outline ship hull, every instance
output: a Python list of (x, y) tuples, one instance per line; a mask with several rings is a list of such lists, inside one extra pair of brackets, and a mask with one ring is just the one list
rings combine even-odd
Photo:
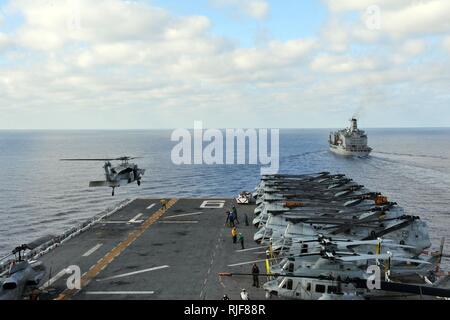
[(336, 154), (344, 156), (358, 156), (362, 157), (367, 156), (370, 154), (371, 150), (358, 151), (354, 151), (348, 150), (335, 146), (330, 145), (330, 151)]

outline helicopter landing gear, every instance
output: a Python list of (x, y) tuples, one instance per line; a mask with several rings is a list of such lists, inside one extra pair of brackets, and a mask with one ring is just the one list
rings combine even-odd
[(141, 185), (141, 181), (139, 180), (137, 180), (137, 185), (140, 186)]
[(116, 195), (115, 194), (115, 189), (116, 188), (112, 187), (112, 196)]

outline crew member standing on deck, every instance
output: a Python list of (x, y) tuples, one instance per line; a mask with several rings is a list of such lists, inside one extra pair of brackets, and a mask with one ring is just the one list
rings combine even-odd
[(242, 250), (245, 249), (244, 246), (244, 238), (241, 232), (240, 234), (239, 232), (238, 236), (238, 240), (241, 245)]
[(248, 226), (249, 226), (249, 222), (247, 214), (244, 212), (244, 217), (245, 225)]
[(232, 213), (237, 224), (241, 224), (240, 223), (238, 219), (238, 216), (236, 207), (234, 205), (232, 208)]
[(225, 226), (226, 226), (230, 225), (228, 224), (230, 221), (231, 212), (230, 211), (226, 211), (226, 215), (227, 215)]
[(234, 228), (235, 226), (235, 218), (233, 213), (231, 212), (230, 211), (229, 217), (230, 227)]
[(255, 262), (252, 267), (253, 281), (253, 286), (259, 288), (259, 272), (260, 272), (258, 267)]
[(236, 227), (233, 227), (231, 233), (233, 241), (233, 243), (236, 243), (237, 241), (237, 231)]
[(167, 208), (167, 201), (165, 199), (161, 199), (160, 202), (160, 203), (162, 207), (162, 209), (166, 210)]

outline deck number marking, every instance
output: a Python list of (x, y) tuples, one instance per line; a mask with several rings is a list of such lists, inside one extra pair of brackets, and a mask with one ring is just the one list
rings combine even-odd
[(200, 206), (200, 208), (211, 209), (219, 209), (224, 207), (226, 201), (224, 200), (205, 200)]

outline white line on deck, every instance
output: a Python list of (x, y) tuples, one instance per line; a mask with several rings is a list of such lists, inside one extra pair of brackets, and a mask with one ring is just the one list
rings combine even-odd
[(90, 255), (100, 248), (100, 247), (104, 244), (100, 243), (96, 245), (90, 249), (81, 256), (86, 257)]
[(202, 214), (204, 212), (195, 212), (193, 213), (182, 214), (176, 215), (166, 216), (165, 219), (175, 218), (178, 217), (182, 217), (196, 215)]
[(125, 277), (133, 275), (147, 272), (152, 271), (168, 268), (170, 267), (167, 265), (162, 265), (164, 266), (155, 267), (137, 271), (132, 272), (114, 276), (109, 277), (101, 279), (97, 279), (97, 281), (102, 281), (119, 278)]
[(128, 221), (103, 221), (100, 223), (107, 224), (125, 224), (130, 222)]
[(144, 221), (142, 220), (136, 220), (139, 218), (144, 214), (142, 213), (137, 214), (134, 218), (133, 218), (128, 221), (130, 223), (140, 223)]
[(85, 293), (88, 295), (149, 295), (154, 294), (154, 291), (86, 291)]
[(150, 205), (145, 209), (149, 210), (155, 206), (155, 203), (154, 203)]
[(248, 264), (262, 262), (263, 262), (267, 259), (264, 259), (260, 260), (250, 261), (239, 263), (228, 265), (228, 267), (232, 267), (237, 266)]
[(195, 224), (199, 222), (200, 221), (160, 221), (157, 223), (172, 224)]
[(253, 247), (251, 248), (236, 250), (236, 252), (244, 252), (254, 250), (261, 249), (261, 247)]
[(44, 289), (50, 286), (57, 281), (62, 277), (67, 274), (67, 273), (66, 269), (62, 269), (61, 271), (57, 273), (54, 277), (50, 279), (42, 285), (39, 289), (43, 290)]
[(142, 221), (144, 220), (139, 220), (133, 221), (130, 220), (126, 221), (103, 221), (100, 223), (107, 224), (136, 224), (144, 222)]

